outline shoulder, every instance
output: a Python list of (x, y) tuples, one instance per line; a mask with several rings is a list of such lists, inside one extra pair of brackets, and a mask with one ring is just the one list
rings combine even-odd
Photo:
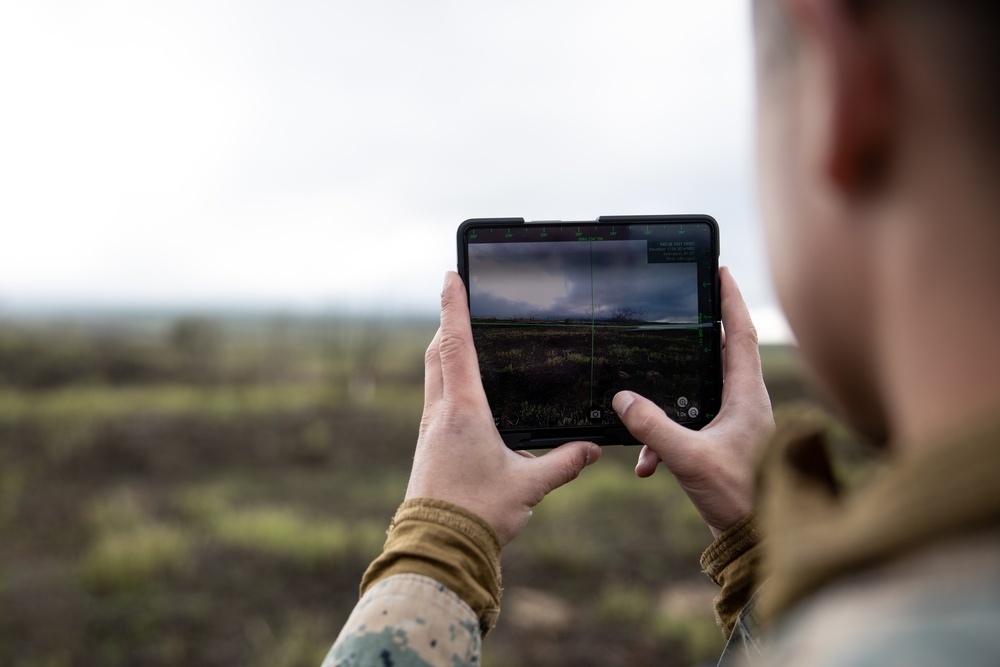
[(970, 665), (1000, 665), (1000, 531), (944, 542), (882, 567), (842, 578), (790, 610), (773, 628), (767, 649), (768, 664), (808, 664), (818, 666), (856, 667), (892, 664), (923, 665), (959, 664)]

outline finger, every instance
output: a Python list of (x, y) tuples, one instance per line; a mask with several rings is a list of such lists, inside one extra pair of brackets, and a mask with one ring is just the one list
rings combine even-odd
[(612, 402), (613, 407), (630, 433), (647, 447), (670, 468), (673, 461), (687, 449), (689, 440), (697, 435), (669, 418), (659, 406), (645, 398), (631, 391), (622, 391), (615, 395)]
[(723, 325), (725, 329), (725, 382), (740, 382), (747, 378), (759, 378), (761, 374), (758, 335), (743, 297), (728, 267), (721, 267), (719, 274)]
[(651, 449), (644, 444), (639, 456), (635, 470), (635, 474), (641, 478), (647, 478), (653, 475), (660, 462), (659, 456)]
[(443, 394), (443, 385), (441, 369), (440, 350), (439, 351), (441, 331), (440, 327), (436, 332), (425, 353), (424, 400), (424, 410), (428, 408), (441, 398)]
[(477, 357), (472, 336), (470, 317), (465, 287), (460, 278), (455, 272), (450, 271), (446, 273), (441, 298), (441, 316), (439, 350), (443, 388), (444, 393), (458, 395), (474, 392), (483, 393)]
[(570, 442), (550, 451), (534, 459), (535, 475), (542, 487), (542, 496), (578, 477), (583, 468), (596, 462), (601, 457), (601, 450), (599, 446), (589, 442)]

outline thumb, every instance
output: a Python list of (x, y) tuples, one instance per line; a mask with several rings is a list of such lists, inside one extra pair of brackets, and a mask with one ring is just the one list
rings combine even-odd
[(661, 408), (651, 401), (631, 391), (622, 391), (615, 395), (612, 406), (631, 435), (641, 442), (669, 467), (671, 462), (676, 456), (676, 450), (686, 442), (685, 438), (691, 438), (690, 431), (669, 418)]
[(542, 489), (544, 495), (578, 477), (583, 468), (597, 461), (601, 455), (601, 447), (589, 442), (572, 442), (560, 446), (535, 459), (535, 477)]

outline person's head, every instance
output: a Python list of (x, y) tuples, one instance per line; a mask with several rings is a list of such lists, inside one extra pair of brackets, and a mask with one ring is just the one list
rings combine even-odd
[[(959, 197), (959, 174), (1000, 174), (1000, 91), (994, 82), (1000, 63), (1000, 42), (995, 35), (1000, 4), (973, 0), (753, 0), (757, 48), (758, 142), (759, 187), (774, 284), (804, 355), (829, 396), (860, 429), (880, 438), (891, 428), (882, 359), (890, 342), (876, 329), (893, 289), (887, 276), (894, 254), (909, 251), (900, 240), (926, 222), (936, 203)], [(901, 225), (914, 225), (901, 235)]]

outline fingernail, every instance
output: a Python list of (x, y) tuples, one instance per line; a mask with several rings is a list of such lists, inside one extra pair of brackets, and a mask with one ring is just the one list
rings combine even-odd
[(597, 457), (595, 456), (596, 450), (599, 449), (597, 445), (592, 444), (587, 448), (585, 463), (585, 467), (596, 461)]
[(447, 290), (452, 278), (453, 273), (450, 271), (446, 271), (443, 282), (442, 291)]
[(640, 452), (637, 463), (636, 467), (638, 468), (644, 464), (645, 460), (646, 452), (644, 447)]
[(634, 403), (635, 399), (634, 395), (630, 392), (626, 391), (622, 391), (615, 395), (612, 402), (612, 406), (617, 414), (621, 417), (623, 417), (630, 406)]

